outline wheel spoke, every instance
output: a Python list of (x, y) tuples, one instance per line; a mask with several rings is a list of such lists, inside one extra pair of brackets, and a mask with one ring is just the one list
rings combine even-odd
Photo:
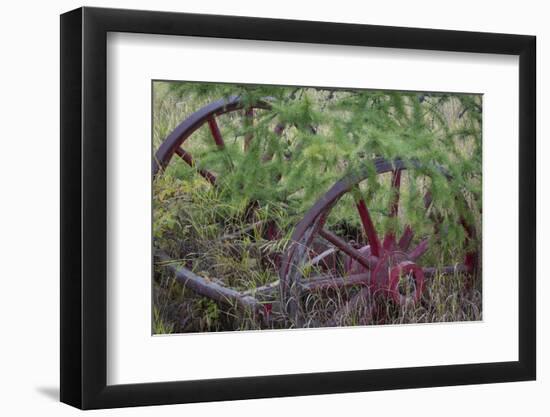
[(432, 202), (432, 195), (430, 191), (428, 191), (424, 196), (423, 201), (424, 199), (424, 205), (426, 209), (428, 209)]
[[(398, 211), (400, 194), (401, 174), (401, 169), (395, 169), (392, 171), (391, 186), (390, 195), (389, 212), (389, 216), (394, 218), (397, 217)], [(384, 240), (382, 245), (385, 250), (393, 250), (396, 245), (395, 231), (391, 230), (385, 235)]]
[(225, 144), (219, 128), (214, 116), (210, 116), (207, 120), (210, 131), (213, 137), (215, 142), (219, 149), (223, 149), (225, 146)]
[(391, 182), (392, 186), (390, 201), (390, 205), (389, 216), (393, 217), (397, 216), (398, 212), (399, 201), (400, 195), (401, 173), (401, 169), (395, 169), (392, 173), (392, 178)]
[[(176, 148), (175, 153), (179, 156), (191, 167), (196, 169), (196, 164), (195, 161), (190, 154), (181, 148)], [(215, 175), (204, 169), (197, 169), (197, 171), (199, 174), (213, 185), (215, 185), (216, 181)]]
[(394, 250), (396, 245), (396, 243), (395, 236), (393, 232), (389, 232), (385, 235), (384, 240), (382, 245), (384, 249), (384, 250), (389, 251)]
[(332, 247), (315, 256), (307, 263), (306, 262), (306, 266), (314, 266), (318, 264), (326, 258), (336, 252), (336, 248)]
[(368, 272), (359, 274), (355, 274), (347, 276), (321, 276), (313, 277), (302, 283), (303, 289), (307, 291), (315, 291), (331, 289), (338, 289), (351, 286), (362, 285), (368, 285), (370, 281), (370, 273)]
[[(251, 127), (253, 126), (254, 111), (253, 108), (249, 107), (245, 110), (244, 119), (244, 125), (247, 130)], [(246, 133), (244, 140), (244, 151), (246, 152), (249, 148), (251, 142), (253, 138), (253, 134), (249, 132), (250, 133)]]
[(409, 248), (413, 238), (414, 234), (413, 230), (412, 229), (409, 225), (407, 225), (404, 230), (403, 234), (398, 243), (398, 245), (402, 251), (407, 251)]
[[(437, 235), (440, 233), (441, 225), (443, 221), (442, 216), (433, 212), (433, 210), (428, 214), (428, 218), (432, 221), (434, 229), (434, 234)], [(430, 191), (427, 191), (423, 198), (424, 202), (425, 209), (428, 211), (433, 201), (433, 199), (432, 195)]]
[(363, 199), (360, 199), (356, 206), (358, 210), (363, 227), (369, 243), (371, 248), (371, 253), (376, 257), (380, 256), (380, 243), (373, 223), (366, 205)]
[(413, 261), (417, 260), (419, 258), (428, 250), (429, 246), (429, 240), (430, 239), (426, 238), (419, 243), (409, 254), (409, 258)]
[[(279, 137), (281, 137), (283, 132), (285, 128), (285, 124), (279, 123), (275, 126), (274, 131), (274, 133)], [(274, 151), (273, 153), (272, 151), (267, 153), (262, 157), (262, 161), (265, 162), (271, 161), (274, 155)]]
[(317, 216), (312, 222), (303, 232), (300, 237), (293, 241), (281, 263), (280, 276), (283, 284), (289, 288), (297, 280), (292, 273), (293, 270), (296, 270), (298, 265), (303, 264), (306, 257), (307, 249), (316, 234), (318, 230), (322, 229), (328, 213), (324, 212)]
[[(477, 252), (471, 250), (466, 253), (465, 260), (465, 265), (469, 272), (474, 272), (477, 264)], [(475, 234), (475, 230), (473, 226), (469, 225), (463, 217), (461, 217), (460, 222), (466, 232), (467, 238), (464, 245), (470, 245), (472, 240), (474, 239)]]
[(376, 264), (376, 258), (372, 257), (366, 257), (362, 255), (359, 251), (351, 246), (346, 242), (337, 236), (330, 232), (324, 229), (319, 229), (319, 235), (331, 243), (343, 252), (352, 258), (365, 267), (369, 269), (373, 269)]

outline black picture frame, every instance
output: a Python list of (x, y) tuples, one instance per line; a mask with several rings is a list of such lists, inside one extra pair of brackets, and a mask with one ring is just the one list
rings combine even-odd
[[(536, 38), (531, 36), (349, 24), (242, 17), (94, 8), (84, 7), (61, 15), (61, 367), (61, 401), (79, 408), (86, 409), (290, 396), (532, 380), (536, 378), (536, 210)], [(108, 32), (121, 32), (329, 44), (516, 55), (519, 59), (519, 347), (519, 361), (404, 368), (182, 381), (109, 386), (106, 382), (107, 368), (107, 284), (106, 262), (107, 226), (107, 111), (106, 37)]]

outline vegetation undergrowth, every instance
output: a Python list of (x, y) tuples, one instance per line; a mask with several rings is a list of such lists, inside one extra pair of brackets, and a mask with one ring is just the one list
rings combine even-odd
[[(294, 228), (311, 206), (337, 181), (345, 176), (366, 170), (367, 177), (354, 192), (346, 194), (333, 209), (325, 226), (347, 241), (366, 244), (355, 202), (358, 197), (365, 199), (378, 233), (393, 231), (399, 237), (408, 224), (414, 229), (416, 242), (422, 236), (430, 237), (430, 249), (422, 258), (422, 264), (435, 267), (460, 263), (467, 251), (481, 248), (481, 95), (375, 91), (174, 82), (155, 82), (153, 89), (153, 145), (154, 151), (179, 123), (199, 108), (218, 99), (239, 96), (246, 105), (265, 100), (272, 109), (255, 109), (253, 121), (243, 117), (243, 112), (228, 113), (217, 118), (225, 144), (223, 150), (216, 146), (206, 125), (195, 131), (183, 146), (197, 162), (191, 167), (176, 156), (153, 181), (153, 230), (154, 246), (170, 256), (173, 262), (207, 279), (241, 291), (253, 292), (256, 288), (278, 281), (280, 256), (288, 246)], [(354, 287), (311, 294), (304, 302), (307, 318), (304, 327), (377, 324), (425, 323), (481, 319), (481, 271), (479, 267), (473, 289), (465, 290), (466, 277), (462, 273), (438, 274), (428, 280), (421, 302), (414, 305), (398, 306), (388, 302), (374, 310), (368, 296), (353, 308), (345, 308), (359, 289)], [(161, 261), (155, 265), (153, 322), (153, 333), (171, 333), (266, 328), (258, 318), (200, 296), (176, 282)], [(392, 197), (391, 174), (376, 175), (372, 160), (380, 156), (389, 160), (400, 159), (410, 168), (402, 173), (399, 215), (393, 219), (387, 214), (389, 202)], [(460, 218), (475, 228), (477, 240), (469, 242)], [(215, 188), (196, 172), (204, 168), (216, 176)], [(428, 191), (434, 202), (426, 209), (423, 199)], [(434, 233), (434, 217), (437, 221), (438, 233)]]

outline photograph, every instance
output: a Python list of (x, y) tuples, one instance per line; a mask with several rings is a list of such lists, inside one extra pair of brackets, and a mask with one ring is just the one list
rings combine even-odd
[(482, 320), (482, 129), (483, 95), (478, 93), (381, 90), (332, 87), (262, 85), (168, 80), (151, 80), (152, 155), (152, 335), (246, 330), (251, 331), (354, 326), (424, 324)]
[[(498, 12), (479, 5), (429, 13), (404, 1), (401, 8), (382, 3), (310, 8), (294, 2), (287, 13), (278, 3), (271, 12), (255, 1), (246, 6), (216, 0), (194, 8), (99, 8), (92, 6), (61, 7), (57, 31), (44, 30), (46, 10), (32, 20), (42, 35), (27, 34), (28, 48), (14, 43), (18, 62), (31, 62), (21, 79), (31, 80), (41, 53), (53, 57), (55, 65), (41, 77), (55, 76), (56, 82), (32, 83), (41, 94), (21, 94), (22, 83), (9, 82), (18, 100), (6, 100), (10, 108), (23, 109), (27, 123), (7, 123), (23, 132), (29, 123), (30, 97), (59, 98), (60, 106), (40, 106), (33, 126), (59, 129), (59, 146), (45, 146), (44, 135), (7, 134), (19, 148), (8, 153), (16, 198), (6, 207), (29, 213), (23, 222), (6, 215), (13, 230), (5, 231), (17, 255), (7, 257), (14, 268), (10, 282), (30, 283), (20, 272), (34, 246), (51, 251), (38, 250), (36, 290), (6, 292), (32, 296), (21, 310), (21, 297), (8, 297), (10, 318), (23, 314), (21, 323), (41, 323), (14, 338), (16, 350), (42, 342), (28, 367), (15, 360), (8, 379), (37, 385), (33, 395), (10, 395), (9, 407), (41, 409), (56, 395), (69, 415), (82, 410), (128, 407), (145, 416), (156, 412), (155, 405), (171, 416), (185, 410), (228, 416), (300, 414), (302, 410), (330, 416), (362, 410), (402, 415), (470, 414), (473, 408), (485, 414), (538, 415), (549, 384), (541, 384), (540, 342), (547, 338), (537, 298), (542, 229), (538, 228), (541, 201), (540, 126), (540, 38), (550, 34), (542, 15), (523, 5)], [(13, 173), (28, 173), (34, 182), (45, 179), (40, 165), (57, 168), (58, 195), (44, 186), (24, 186)], [(56, 222), (43, 221), (27, 234), (20, 228), (39, 218), (46, 197), (54, 200), (51, 207), (60, 230), (40, 231)], [(58, 285), (47, 285), (45, 256), (58, 271)], [(58, 51), (49, 53), (43, 41), (48, 32)], [(459, 393), (467, 393), (468, 401), (455, 401)], [(22, 150), (34, 163), (23, 165)], [(52, 250), (59, 237), (58, 257)]]

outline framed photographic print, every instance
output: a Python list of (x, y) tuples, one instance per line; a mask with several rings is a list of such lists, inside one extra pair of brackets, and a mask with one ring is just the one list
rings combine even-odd
[(85, 409), (531, 380), (536, 376), (535, 257), (536, 238), (535, 147), (535, 38), (530, 36), (145, 11), (82, 8), (61, 15), (61, 401)]

